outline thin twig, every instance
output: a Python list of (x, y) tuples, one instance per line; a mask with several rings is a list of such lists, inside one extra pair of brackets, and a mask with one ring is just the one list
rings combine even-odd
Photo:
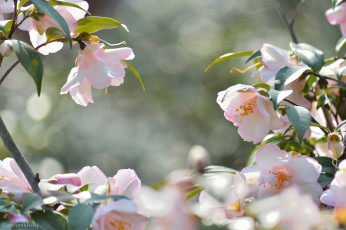
[(17, 0), (14, 0), (14, 12), (12, 24), (10, 33), (8, 37), (10, 39), (11, 39), (16, 30), (15, 27), (16, 29), (16, 23), (18, 14), (17, 13)]
[(11, 154), (14, 159), (17, 163), (20, 168), (28, 181), (31, 187), (31, 188), (35, 193), (40, 194), (40, 190), (38, 185), (39, 181), (35, 178), (35, 175), (23, 154), (21, 152), (16, 145), (8, 131), (0, 115), (0, 136), (5, 146)]
[(335, 127), (331, 120), (330, 114), (329, 113), (326, 107), (327, 106), (322, 106), (322, 108), (321, 106), (322, 110), (324, 117), (325, 117), (327, 126), (331, 131), (335, 130)]
[(334, 81), (345, 87), (346, 87), (346, 83), (338, 79), (327, 76), (322, 75), (316, 72), (312, 72), (312, 74), (319, 78), (326, 79), (333, 81)]
[(291, 36), (292, 40), (294, 43), (298, 43), (298, 40), (294, 32), (293, 27), (294, 22), (300, 11), (303, 5), (305, 4), (306, 0), (301, 0), (297, 7), (291, 20), (288, 20), (281, 8), (279, 3), (276, 0), (275, 8), (283, 20), (288, 29), (289, 32)]
[[(283, 100), (295, 106), (299, 106), (299, 105), (287, 99), (285, 99)], [(311, 121), (321, 126), (322, 126), (315, 118), (311, 116)], [(320, 127), (319, 127), (326, 137), (327, 137), (329, 133), (324, 129)]]

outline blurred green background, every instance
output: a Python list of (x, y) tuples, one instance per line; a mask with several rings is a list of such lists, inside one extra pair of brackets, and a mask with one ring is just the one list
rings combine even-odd
[[(66, 47), (58, 53), (42, 57), (45, 65), (42, 96), (37, 99), (34, 83), (22, 67), (18, 66), (8, 77), (0, 88), (0, 112), (19, 146), (37, 171), (41, 173), (41, 178), (47, 178), (56, 173), (76, 172), (86, 165), (97, 165), (109, 176), (113, 176), (120, 168), (134, 168), (144, 183), (149, 184), (161, 178), (174, 169), (187, 167), (187, 154), (193, 145), (200, 144), (209, 151), (213, 164), (219, 164), (238, 169), (244, 167), (247, 158), (254, 146), (250, 143), (244, 142), (239, 136), (235, 127), (223, 117), (223, 112), (216, 103), (217, 93), (238, 82), (251, 83), (251, 71), (245, 74), (228, 73), (232, 67), (245, 68), (245, 58), (229, 61), (216, 65), (206, 73), (202, 71), (216, 58), (225, 53), (246, 50), (259, 50), (264, 42), (288, 49), (291, 39), (284, 23), (276, 11), (272, 0), (173, 0), (169, 1), (165, 0), (97, 0), (89, 1), (90, 11), (93, 15), (112, 17), (127, 25), (131, 33), (118, 29), (102, 31), (96, 34), (111, 43), (126, 41), (126, 46), (133, 48), (136, 58), (130, 62), (140, 73), (146, 87), (145, 93), (134, 75), (128, 69), (124, 84), (119, 87), (109, 87), (107, 96), (103, 90), (93, 90), (94, 104), (90, 104), (85, 108), (75, 104), (69, 95), (59, 95), (60, 89), (65, 82), (78, 53), (78, 47), (74, 46), (72, 50)], [(309, 0), (305, 5), (296, 20), (294, 28), (300, 42), (310, 43), (324, 51), (327, 57), (334, 56), (334, 46), (340, 35), (339, 26), (330, 26), (324, 16), (324, 12), (331, 6), (330, 0)], [(289, 0), (282, 0), (278, 2), (289, 16), (299, 1)], [(15, 62), (15, 54), (4, 60), (0, 73), (4, 73), (11, 63)], [(0, 159), (7, 157), (8, 153), (0, 142)], [(23, 39), (28, 39), (25, 33)]]

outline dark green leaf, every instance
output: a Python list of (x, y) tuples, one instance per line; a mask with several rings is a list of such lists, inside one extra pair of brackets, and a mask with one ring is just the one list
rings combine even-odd
[(72, 41), (68, 25), (62, 16), (53, 8), (51, 4), (44, 0), (30, 0), (34, 5), (35, 7), (43, 12), (49, 16), (57, 22), (61, 27), (64, 32), (65, 35), (69, 42), (71, 48), (72, 46)]
[(221, 56), (213, 61), (204, 71), (205, 72), (207, 72), (210, 68), (216, 64), (225, 60), (239, 57), (248, 56), (252, 54), (254, 52), (250, 51), (240, 51), (242, 52), (234, 53), (228, 53)]
[(26, 193), (24, 197), (23, 206), (21, 212), (23, 214), (31, 209), (36, 208), (44, 204), (41, 197), (35, 193)]
[(41, 89), (43, 71), (43, 67), (41, 59), (39, 55), (35, 49), (26, 43), (21, 41), (16, 40), (12, 40), (12, 44), (19, 61), (27, 72), (28, 72), (33, 79), (36, 85), (38, 95), (40, 95)]
[(335, 49), (339, 57), (340, 51), (346, 44), (346, 36), (345, 36), (341, 38), (340, 38), (337, 43)]
[(322, 66), (324, 62), (324, 56), (323, 52), (319, 50), (308, 44), (302, 43), (297, 44), (295, 43), (291, 43), (290, 45), (292, 50), (297, 56), (299, 60), (303, 62), (310, 67), (315, 71), (319, 70)]
[(143, 91), (145, 91), (145, 87), (143, 82), (138, 71), (131, 65), (127, 62), (128, 61), (123, 60), (126, 64), (128, 68), (132, 71), (137, 78), (140, 83), (142, 87)]
[(77, 26), (76, 33), (83, 33), (81, 32), (93, 33), (103, 29), (110, 29), (118, 27), (120, 27), (126, 30), (127, 30), (120, 22), (114, 19), (110, 18), (102, 17), (90, 16), (81, 19), (77, 21)]
[(303, 90), (304, 94), (307, 94), (310, 90), (312, 86), (316, 79), (316, 76), (314, 75), (310, 75), (308, 79), (307, 81), (306, 79), (305, 85)]
[(336, 132), (340, 130), (342, 127), (346, 125), (346, 120), (343, 120), (340, 124), (339, 123), (335, 129)]
[(268, 93), (271, 97), (273, 104), (274, 110), (277, 110), (279, 103), (285, 98), (291, 94), (291, 91), (281, 91), (270, 89), (269, 88)]
[(49, 4), (54, 5), (61, 5), (74, 7), (84, 11), (90, 15), (90, 13), (86, 10), (85, 10), (81, 7), (78, 5), (72, 3), (60, 1), (52, 0), (47, 1)]
[(35, 222), (38, 226), (40, 230), (67, 230), (68, 228), (67, 222), (65, 218), (61, 215), (60, 214), (48, 211), (36, 211), (31, 214), (31, 217)]
[(286, 113), (288, 118), (295, 130), (297, 134), (300, 143), (302, 143), (303, 138), (306, 132), (310, 125), (311, 121), (311, 116), (310, 112), (306, 108), (299, 106), (288, 106), (286, 110)]
[(202, 191), (203, 191), (204, 188), (200, 187), (197, 188), (186, 195), (185, 198), (186, 199), (188, 200), (189, 199), (200, 193)]
[(238, 171), (227, 167), (214, 165), (210, 165), (212, 166), (207, 166), (205, 169), (205, 173), (229, 173), (234, 174)]
[(314, 159), (318, 161), (318, 162), (322, 167), (321, 173), (319, 178), (318, 179), (318, 183), (322, 186), (320, 187), (324, 187), (331, 183), (331, 182), (334, 178), (334, 175), (336, 171), (335, 165), (334, 167), (333, 163), (333, 159), (328, 157), (315, 157)]
[(287, 85), (291, 83), (300, 77), (303, 73), (309, 69), (310, 68), (298, 66), (286, 66), (282, 68), (281, 68), (277, 74), (276, 75), (275, 80), (279, 80), (280, 82), (281, 83), (275, 84), (275, 90), (281, 90)]
[(253, 53), (246, 61), (245, 64), (254, 59), (261, 56), (261, 50), (258, 50), (254, 52)]
[(84, 230), (90, 227), (94, 213), (94, 209), (91, 205), (79, 204), (75, 206), (70, 210), (68, 218), (69, 222), (69, 226), (71, 230)]

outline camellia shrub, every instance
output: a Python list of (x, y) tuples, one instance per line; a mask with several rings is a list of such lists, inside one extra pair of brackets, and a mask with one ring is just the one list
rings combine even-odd
[[(106, 176), (97, 166), (85, 166), (78, 172), (59, 174), (43, 179), (32, 170), (25, 157), (16, 145), (0, 116), (0, 138), (13, 157), (0, 160), (0, 229), (83, 230), (87, 229), (104, 230), (196, 230), (208, 225), (217, 228), (240, 230), (263, 229), (343, 229), (346, 225), (346, 162), (345, 158), (346, 92), (346, 1), (332, 0), (332, 7), (326, 10), (326, 19), (333, 25), (340, 25), (342, 36), (335, 46), (334, 56), (326, 57), (320, 49), (304, 43), (299, 43), (293, 31), (293, 23), (304, 2), (300, 2), (293, 17), (289, 19), (279, 10), (292, 37), (289, 51), (266, 43), (256, 51), (244, 51), (224, 54), (211, 63), (205, 71), (222, 61), (234, 58), (246, 57), (247, 70), (231, 69), (246, 74), (250, 70), (257, 83), (252, 85), (235, 84), (218, 93), (216, 101), (224, 112), (224, 117), (235, 125), (241, 138), (256, 145), (243, 169), (239, 171), (222, 166), (210, 165), (208, 152), (201, 146), (194, 146), (189, 153), (188, 162), (192, 170), (179, 170), (171, 172), (164, 180), (151, 186), (142, 185), (134, 169), (121, 169), (111, 177)], [(40, 96), (43, 73), (43, 66), (40, 56), (57, 52), (65, 45), (70, 46), (77, 45), (80, 50), (75, 64), (61, 89), (60, 94), (69, 94), (76, 103), (84, 107), (93, 102), (91, 88), (102, 89), (123, 84), (126, 69), (131, 70), (145, 90), (139, 72), (128, 62), (135, 57), (133, 50), (122, 43), (112, 44), (93, 34), (99, 30), (119, 27), (127, 31), (127, 27), (114, 19), (90, 15), (88, 11), (88, 2), (79, 0), (1, 0), (0, 5), (0, 65), (5, 57), (15, 55), (18, 61), (9, 66), (0, 80), (0, 85), (17, 65), (21, 64), (33, 80)], [(17, 30), (28, 31), (31, 44), (14, 39)]]

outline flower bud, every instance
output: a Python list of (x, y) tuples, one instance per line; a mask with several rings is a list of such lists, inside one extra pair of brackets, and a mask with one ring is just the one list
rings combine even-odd
[(208, 152), (203, 146), (199, 145), (194, 145), (190, 150), (188, 156), (188, 163), (190, 167), (198, 172), (203, 173), (206, 166), (209, 165), (210, 161), (210, 157)]
[(13, 51), (12, 42), (11, 40), (5, 40), (5, 41), (1, 43), (0, 48), (0, 52), (2, 56), (7, 57), (11, 55)]
[(329, 154), (333, 156), (334, 158), (338, 158), (343, 154), (344, 148), (345, 148), (341, 139), (339, 135), (339, 134), (334, 132), (328, 135), (328, 150)]

